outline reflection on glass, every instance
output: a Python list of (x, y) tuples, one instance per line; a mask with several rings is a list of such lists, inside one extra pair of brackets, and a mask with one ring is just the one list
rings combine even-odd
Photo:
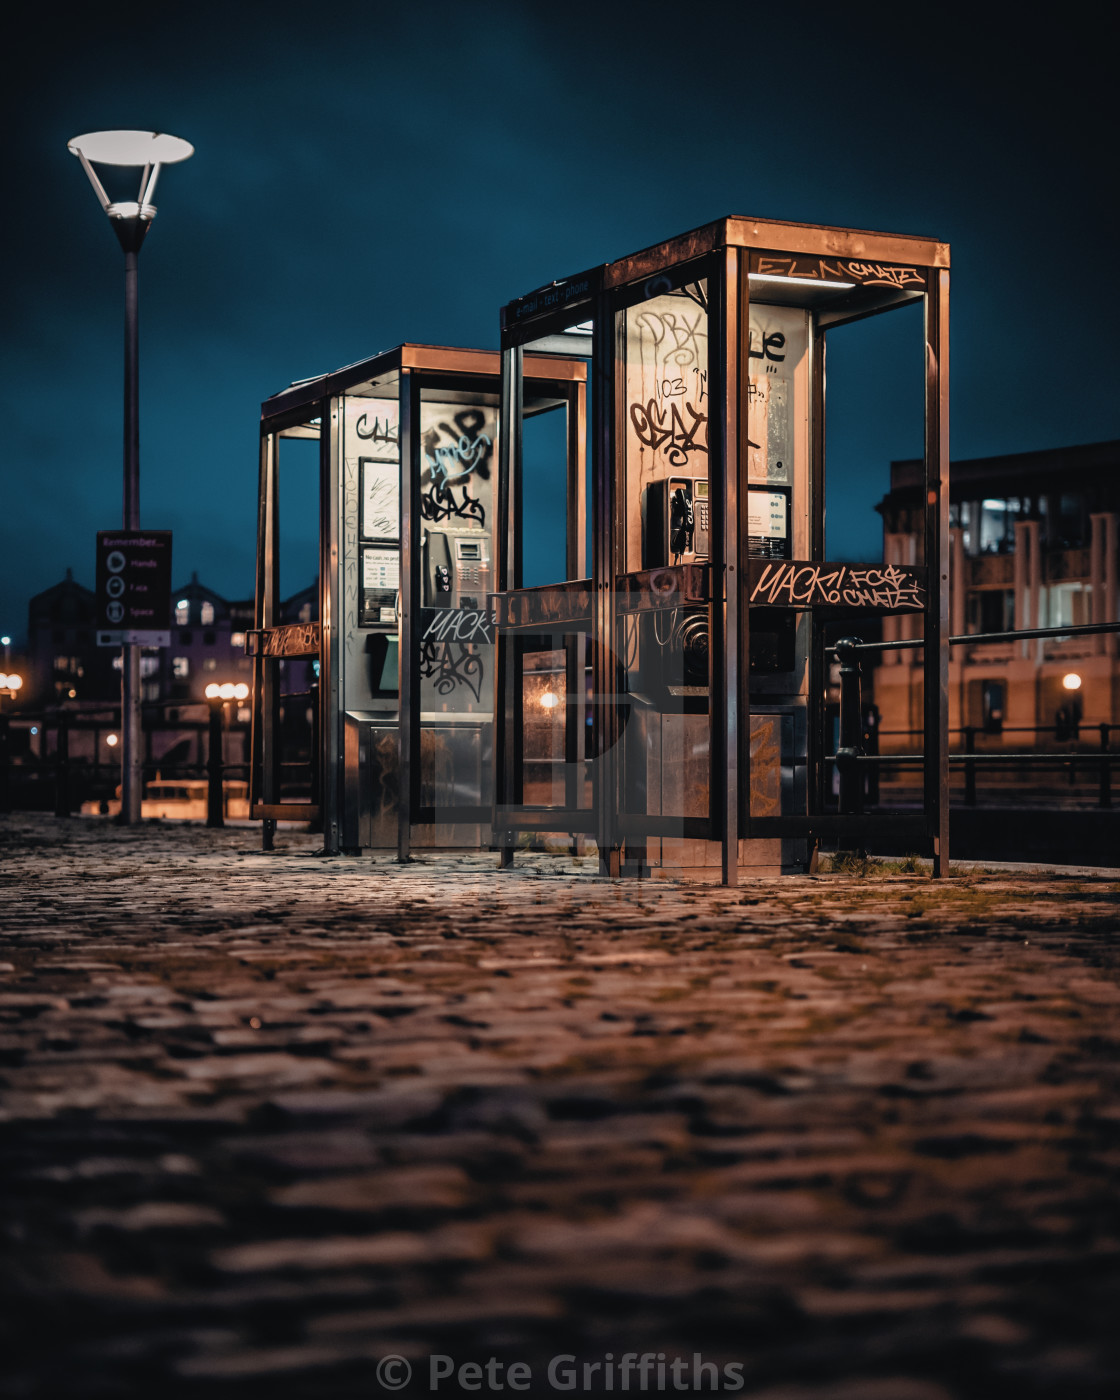
[(423, 392), (420, 408), (420, 469), (419, 486), (421, 569), (418, 644), (421, 723), (421, 810), (430, 809), (435, 845), (476, 844), (478, 823), (488, 821), (492, 790), (494, 624), (489, 597), (493, 592), (495, 489), (497, 466), (497, 408), (493, 403), (441, 401), (435, 392)]

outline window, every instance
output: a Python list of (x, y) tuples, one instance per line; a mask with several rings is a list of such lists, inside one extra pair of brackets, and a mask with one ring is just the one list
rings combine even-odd
[(1048, 625), (1056, 627), (1086, 625), (1091, 622), (1090, 611), (1091, 588), (1079, 583), (1052, 584), (1049, 590), (1049, 602)]
[(177, 602), (175, 606), (175, 622), (177, 626), (185, 626), (190, 620), (189, 614), (190, 608), (189, 600), (183, 599)]
[(213, 657), (206, 657), (203, 662), (203, 668), (205, 671), (212, 672), (217, 669), (217, 660)]
[(244, 650), (246, 639), (246, 633), (242, 631), (231, 633), (231, 647), (236, 650)]
[(159, 660), (158, 656), (154, 656), (142, 655), (140, 661), (140, 674), (142, 678), (151, 677), (159, 674)]
[(203, 644), (207, 646), (214, 646), (216, 638), (214, 631), (206, 631), (203, 635)]
[(980, 536), (979, 545), (981, 553), (1007, 553), (1014, 549), (1014, 523), (1020, 512), (1020, 502), (1018, 498), (986, 499), (982, 502), (980, 516)]
[(189, 630), (182, 630), (179, 639), (182, 645), (188, 646), (192, 644), (193, 638), (192, 632)]
[(1014, 628), (1014, 589), (986, 589), (972, 594), (969, 599), (970, 631), (983, 633), (1008, 631)]
[(299, 611), (298, 620), (302, 623), (306, 623), (311, 621), (311, 614), (312, 608), (310, 602), (305, 602), (301, 607)]
[(986, 733), (998, 733), (1002, 731), (1005, 708), (1005, 685), (1003, 681), (988, 680), (982, 682), (982, 726)]
[(200, 621), (203, 626), (208, 626), (213, 624), (215, 619), (215, 611), (213, 603), (209, 601), (203, 601), (200, 610)]
[(172, 661), (172, 675), (177, 678), (182, 679), (189, 677), (190, 671), (190, 665), (189, 658), (185, 657), (175, 657)]

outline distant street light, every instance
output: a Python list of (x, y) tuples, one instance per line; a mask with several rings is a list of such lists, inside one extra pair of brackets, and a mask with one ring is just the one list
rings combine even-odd
[(211, 682), (205, 688), (204, 693), (209, 705), (208, 782), (206, 827), (217, 828), (224, 826), (224, 792), (222, 731), (227, 715), (228, 701), (248, 699), (249, 687), (244, 683), (221, 683)]
[(250, 688), (244, 683), (225, 683), (221, 684), (211, 683), (206, 686), (204, 694), (207, 700), (213, 701), (217, 700), (226, 701), (236, 699), (240, 701), (248, 698)]
[[(124, 490), (123, 528), (132, 531), (140, 529), (139, 463), (138, 253), (157, 211), (152, 200), (161, 165), (182, 162), (194, 153), (190, 143), (165, 133), (125, 130), (86, 133), (71, 140), (67, 148), (79, 159), (106, 214), (125, 255)], [(133, 824), (141, 820), (142, 760), (140, 645), (127, 643), (123, 648), (122, 667), (121, 823)], [(136, 201), (111, 202), (93, 164), (142, 169)]]
[(0, 673), (0, 693), (6, 694), (10, 698), (14, 698), (16, 694), (22, 687), (24, 679), (17, 673)]

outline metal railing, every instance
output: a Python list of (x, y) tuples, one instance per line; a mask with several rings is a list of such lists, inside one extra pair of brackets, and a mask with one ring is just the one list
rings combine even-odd
[[(925, 638), (865, 642), (855, 637), (844, 637), (825, 650), (837, 657), (840, 689), (839, 739), (836, 754), (828, 755), (825, 761), (835, 763), (839, 774), (838, 806), (841, 814), (856, 814), (863, 810), (865, 792), (864, 773), (871, 768), (878, 778), (881, 765), (912, 766), (925, 764), (924, 753), (866, 753), (861, 693), (860, 653), (924, 648)], [(1103, 721), (1093, 727), (1099, 731), (1099, 751), (1065, 751), (1041, 753), (1037, 750), (996, 753), (977, 753), (975, 743), (977, 733), (990, 732), (979, 726), (963, 726), (952, 732), (963, 736), (964, 751), (947, 755), (950, 765), (964, 765), (966, 805), (976, 805), (976, 765), (1069, 766), (1071, 783), (1077, 763), (1095, 765), (1098, 771), (1097, 807), (1108, 808), (1112, 805), (1112, 767), (1120, 757), (1111, 747), (1111, 733), (1120, 726)], [(1120, 622), (1052, 628), (1039, 628), (949, 637), (950, 646), (1120, 633)], [(998, 732), (1055, 733), (1055, 725), (1002, 729)], [(1079, 719), (1070, 722), (1070, 738), (1078, 739), (1081, 726)], [(882, 731), (888, 733), (913, 735), (923, 731)]]

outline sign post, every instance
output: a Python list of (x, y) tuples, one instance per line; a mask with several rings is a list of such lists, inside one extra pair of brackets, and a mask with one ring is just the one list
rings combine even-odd
[(115, 530), (98, 532), (96, 573), (97, 645), (123, 647), (121, 768), (122, 820), (127, 823), (139, 820), (142, 791), (142, 734), (139, 682), (139, 658), (141, 646), (157, 647), (170, 645), (172, 532), (168, 531)]
[(170, 646), (171, 576), (171, 531), (99, 531), (97, 539), (96, 594), (97, 606), (97, 644), (105, 646), (133, 645)]

